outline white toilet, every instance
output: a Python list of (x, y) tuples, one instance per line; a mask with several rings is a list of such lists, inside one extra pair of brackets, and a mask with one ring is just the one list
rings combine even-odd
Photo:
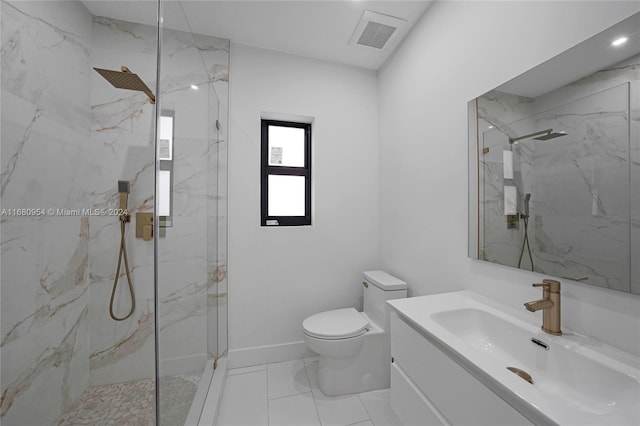
[(364, 312), (359, 312), (353, 308), (340, 309), (323, 312), (310, 316), (303, 321), (304, 338), (308, 347), (319, 355), (319, 363), (318, 378), (320, 390), (326, 395), (331, 396), (365, 392), (371, 390), (388, 388), (390, 384), (390, 325), (389, 312), (386, 301), (406, 297), (407, 291), (406, 283), (382, 271), (368, 271), (363, 273)]

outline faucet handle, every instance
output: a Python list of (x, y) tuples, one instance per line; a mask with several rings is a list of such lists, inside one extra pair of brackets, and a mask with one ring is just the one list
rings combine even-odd
[(561, 283), (559, 281), (548, 279), (543, 279), (543, 283), (535, 283), (534, 282), (533, 287), (543, 287), (545, 291), (548, 291), (552, 293), (559, 293), (560, 291), (560, 287)]

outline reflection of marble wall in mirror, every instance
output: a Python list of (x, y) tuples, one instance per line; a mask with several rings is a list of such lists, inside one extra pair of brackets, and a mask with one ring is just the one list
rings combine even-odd
[[(546, 141), (525, 139), (514, 145), (514, 183), (518, 189), (519, 213), (524, 212), (523, 195), (531, 192), (529, 235), (535, 271), (564, 278), (584, 278), (587, 283), (624, 291), (640, 291), (637, 266), (630, 265), (629, 245), (637, 254), (640, 229), (636, 200), (630, 195), (629, 168), (633, 168), (634, 188), (638, 188), (640, 113), (633, 99), (640, 99), (640, 56), (636, 56), (533, 99), (493, 90), (477, 99), (479, 157), (479, 259), (516, 267), (521, 256), (524, 234), (523, 219), (519, 220), (519, 229), (508, 229), (503, 209), (504, 199), (502, 152), (509, 144), (509, 139), (549, 128), (567, 132), (567, 136)], [(523, 269), (531, 269), (526, 250), (520, 264)], [(631, 222), (629, 216), (630, 206), (635, 206)], [(635, 268), (630, 284), (630, 268)], [(631, 132), (631, 151), (629, 145), (629, 132)]]

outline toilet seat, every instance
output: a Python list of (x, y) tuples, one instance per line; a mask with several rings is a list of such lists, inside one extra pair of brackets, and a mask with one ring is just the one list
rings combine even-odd
[(365, 316), (354, 308), (346, 308), (322, 312), (311, 316), (303, 321), (303, 327), (304, 333), (311, 337), (329, 340), (345, 339), (359, 336), (365, 334), (369, 326), (369, 323)]

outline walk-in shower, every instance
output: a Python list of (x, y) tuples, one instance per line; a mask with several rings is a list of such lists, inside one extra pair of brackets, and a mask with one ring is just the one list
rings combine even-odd
[[(20, 214), (1, 217), (1, 384), (0, 421), (3, 426), (101, 424), (180, 425), (198, 423), (214, 372), (214, 364), (227, 353), (227, 271), (226, 166), (229, 40), (191, 32), (185, 11), (174, 2), (138, 1), (140, 14), (133, 23), (119, 19), (118, 2), (21, 1), (1, 0), (0, 8), (2, 50), (1, 123), (1, 207)], [(135, 237), (139, 217), (144, 219), (144, 237)]]

